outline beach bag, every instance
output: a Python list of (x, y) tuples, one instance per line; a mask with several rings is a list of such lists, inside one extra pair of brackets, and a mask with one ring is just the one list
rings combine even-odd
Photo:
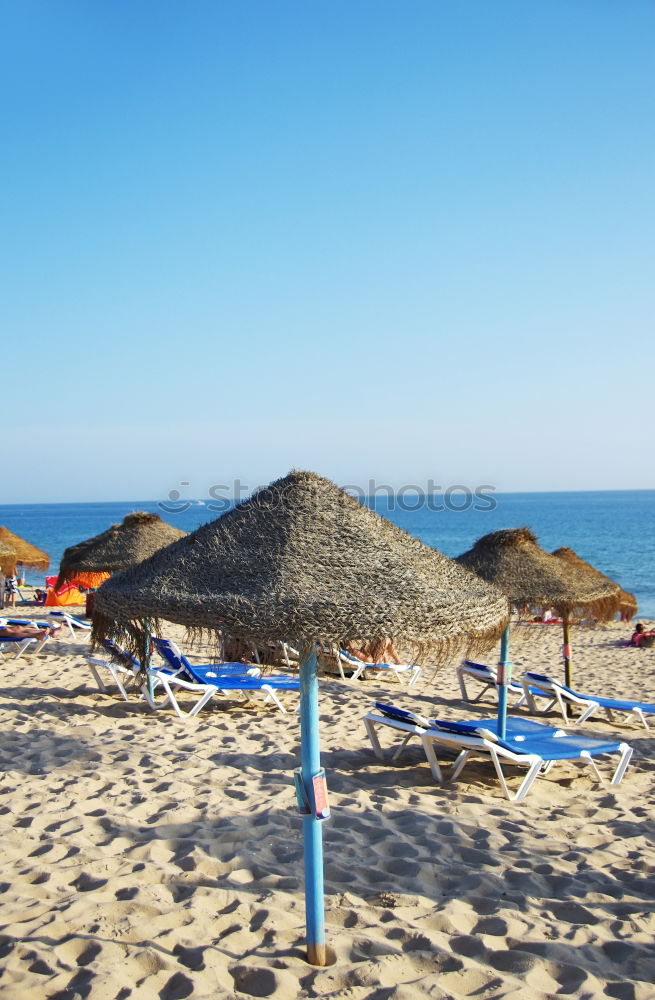
[(651, 635), (646, 635), (642, 637), (640, 644), (640, 648), (652, 648), (655, 643), (655, 636)]

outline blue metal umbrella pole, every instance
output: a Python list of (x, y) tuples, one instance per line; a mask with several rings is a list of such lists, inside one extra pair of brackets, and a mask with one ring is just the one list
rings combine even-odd
[(511, 669), (512, 665), (509, 659), (509, 643), (510, 625), (508, 623), (502, 633), (497, 675), (498, 691), (498, 735), (502, 740), (506, 735), (507, 697), (508, 686), (511, 679)]
[(321, 818), (326, 818), (329, 813), (325, 793), (324, 779), (320, 763), (320, 750), (317, 665), (315, 647), (310, 650), (300, 664), (301, 777), (307, 813), (303, 815), (304, 841), (305, 897), (307, 939), (307, 960), (311, 965), (326, 966), (323, 859)]
[(151, 633), (151, 628), (150, 617), (144, 618), (145, 644), (145, 653), (143, 667), (146, 672), (146, 684), (148, 696), (151, 701), (154, 701), (154, 691), (152, 678), (148, 672), (150, 667), (152, 650)]

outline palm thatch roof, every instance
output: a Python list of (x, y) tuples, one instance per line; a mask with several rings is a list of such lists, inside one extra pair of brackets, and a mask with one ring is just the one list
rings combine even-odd
[(160, 549), (186, 536), (186, 533), (164, 522), (157, 514), (140, 511), (126, 515), (122, 523), (113, 525), (98, 535), (65, 549), (60, 565), (57, 588), (65, 582), (77, 579), (80, 572), (89, 573), (112, 572), (122, 570), (144, 560)]
[(46, 571), (50, 563), (50, 557), (46, 553), (27, 541), (16, 535), (4, 526), (0, 526), (0, 542), (3, 542), (15, 551), (17, 564), (23, 566), (40, 570)]
[(5, 541), (0, 541), (0, 569), (4, 576), (13, 576), (15, 572), (17, 560), (17, 554), (15, 549)]
[(278, 639), (300, 644), (309, 640), (377, 639), (389, 636), (410, 646), (419, 658), (428, 651), (445, 656), (457, 648), (471, 651), (491, 648), (508, 620), (508, 602), (503, 595), (441, 554), (367, 508), (329, 481), (311, 472), (294, 471), (144, 562), (111, 578), (95, 593), (94, 640), (126, 630), (137, 644), (143, 640), (144, 619), (164, 619), (214, 634), (221, 628), (232, 636), (264, 641)]
[(498, 530), (480, 538), (471, 549), (458, 557), (457, 562), (499, 587), (509, 598), (511, 603), (520, 610), (532, 607), (551, 607), (566, 616), (576, 609), (602, 621), (613, 617), (618, 607), (619, 586), (611, 581), (593, 577), (586, 571), (550, 554), (540, 547), (533, 532), (524, 528)]
[(599, 578), (619, 587), (619, 610), (625, 620), (629, 620), (636, 614), (638, 605), (635, 595), (621, 588), (619, 584), (584, 560), (568, 547), (561, 547), (553, 551), (553, 555), (564, 560), (571, 565), (589, 573), (592, 577)]

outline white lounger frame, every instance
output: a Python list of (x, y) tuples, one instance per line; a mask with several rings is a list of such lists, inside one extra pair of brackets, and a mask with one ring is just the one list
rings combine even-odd
[(85, 640), (89, 638), (92, 628), (90, 624), (83, 622), (74, 616), (63, 612), (61, 615), (53, 616), (58, 618), (61, 617), (67, 625), (72, 639), (76, 640), (78, 639)]
[[(218, 693), (226, 695), (237, 693), (243, 695), (245, 701), (250, 700), (250, 695), (263, 693), (265, 702), (272, 701), (283, 714), (287, 713), (273, 686), (263, 683), (260, 688), (254, 689), (241, 690), (228, 686), (224, 689), (220, 687), (220, 678), (216, 678), (218, 683), (209, 685), (188, 681), (165, 671), (155, 669), (151, 669), (146, 672), (155, 682), (155, 687), (161, 684), (166, 695), (162, 701), (157, 702), (148, 690), (148, 686), (144, 684), (143, 693), (151, 709), (157, 709), (170, 703), (179, 718), (193, 717)], [(178, 688), (199, 695), (198, 700), (190, 710), (185, 712), (180, 706), (172, 688)]]
[[(385, 716), (369, 713), (363, 720), (375, 754), (381, 760), (385, 759), (376, 729), (380, 725), (405, 733), (404, 739), (393, 755), (392, 760), (397, 760), (402, 750), (414, 735), (420, 738), (434, 779), (441, 785), (445, 783), (442, 771), (436, 756), (434, 744), (453, 750), (457, 755), (449, 776), (450, 781), (456, 780), (471, 755), (476, 754), (490, 757), (493, 763), (502, 788), (508, 800), (519, 801), (525, 798), (537, 777), (550, 771), (555, 761), (546, 761), (537, 754), (515, 753), (484, 737), (453, 734), (441, 730), (429, 729), (414, 724), (397, 721)], [(502, 767), (503, 762), (514, 764), (528, 768), (528, 772), (515, 794), (510, 791)], [(619, 749), (619, 759), (610, 784), (617, 785), (621, 782), (633, 752), (629, 744), (621, 743)], [(600, 782), (606, 784), (606, 779), (600, 772), (592, 755), (586, 750), (582, 750), (578, 759), (591, 766)], [(576, 758), (566, 758), (574, 762)]]
[[(51, 637), (48, 633), (41, 641), (36, 637), (12, 638), (8, 637), (3, 640), (0, 636), (0, 661), (7, 659), (12, 660), (18, 660), (27, 649), (31, 653), (39, 653)], [(48, 625), (34, 620), (30, 620), (27, 625), (36, 629), (42, 629)], [(0, 619), (0, 625), (5, 625), (9, 623), (5, 616)], [(34, 644), (35, 649), (28, 649)], [(11, 647), (3, 650), (3, 646)], [(10, 648), (13, 654), (9, 656)]]
[(136, 676), (136, 670), (131, 669), (124, 665), (109, 659), (103, 659), (87, 655), (86, 659), (99, 690), (103, 693), (107, 693), (108, 689), (99, 672), (99, 668), (106, 669), (110, 674), (124, 700), (130, 701), (123, 681), (123, 676), (133, 681)]
[(354, 668), (350, 680), (356, 681), (362, 677), (366, 671), (391, 671), (400, 684), (406, 679), (408, 690), (416, 683), (421, 672), (421, 666), (406, 664), (384, 663), (368, 663), (346, 654), (339, 648), (336, 652), (338, 668), (342, 679), (347, 680), (343, 667), (345, 665), (350, 668)]
[[(497, 691), (498, 686), (495, 673), (492, 667), (480, 664), (476, 664), (466, 661), (456, 667), (457, 676), (459, 684), (462, 700), (471, 703), (479, 702), (490, 689)], [(508, 686), (508, 693), (520, 695), (514, 707), (519, 708), (525, 703), (525, 694), (518, 682), (512, 681)], [(470, 697), (466, 683), (467, 676), (483, 685), (481, 689), (475, 697)]]
[[(638, 704), (632, 705), (630, 709), (620, 709), (602, 705), (592, 697), (583, 697), (561, 687), (556, 680), (541, 681), (524, 675), (522, 681), (529, 709), (534, 714), (541, 712), (546, 712), (557, 705), (565, 721), (569, 721), (573, 724), (577, 724), (587, 721), (599, 708), (603, 708), (609, 721), (614, 722), (614, 712), (620, 712), (628, 716), (635, 714), (648, 731), (650, 727), (646, 715)], [(544, 698), (550, 699), (545, 707), (541, 708), (537, 705), (534, 695), (534, 689), (540, 690)], [(580, 715), (576, 717), (568, 715), (568, 707), (575, 707), (580, 709)], [(629, 703), (630, 699), (616, 699), (625, 701)]]

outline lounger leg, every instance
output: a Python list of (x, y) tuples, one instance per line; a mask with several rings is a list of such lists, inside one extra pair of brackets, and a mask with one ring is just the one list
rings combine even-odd
[(618, 785), (622, 780), (633, 753), (633, 748), (629, 745), (621, 742), (620, 747), (620, 753), (621, 755), (615, 772), (611, 780), (611, 785)]
[[(530, 766), (527, 774), (514, 797), (508, 794), (508, 799), (515, 801), (520, 801), (526, 797), (530, 789), (540, 772), (543, 761), (538, 757)], [(503, 783), (507, 791), (507, 785), (503, 782)]]
[(121, 678), (115, 677), (117, 687), (121, 696), (125, 701), (129, 701), (129, 697), (125, 688), (120, 679)]
[(421, 738), (423, 746), (430, 768), (433, 778), (442, 786), (444, 782), (442, 772), (438, 762), (434, 748), (433, 742), (430, 737), (429, 733), (424, 733)]
[(369, 719), (364, 719), (364, 724), (375, 755), (379, 760), (384, 761), (384, 754), (376, 731), (375, 724)]
[[(33, 643), (37, 642), (37, 640), (33, 638), (29, 638), (18, 644), (18, 647), (16, 652), (12, 659), (17, 660), (21, 657), (23, 652)], [(43, 641), (37, 644), (32, 652), (39, 652), (43, 646), (45, 639)]]
[[(495, 750), (491, 748), (490, 752), (493, 763), (501, 785), (508, 800), (512, 800), (512, 795), (507, 785), (505, 777), (499, 760)], [(517, 796), (521, 791), (524, 785), (522, 785)]]
[(586, 749), (580, 752), (580, 757), (584, 759), (593, 769), (599, 781), (604, 784), (606, 782), (604, 777), (599, 770), (595, 762), (590, 754)]
[(205, 691), (205, 692), (196, 704), (187, 714), (190, 718), (199, 713), (204, 706), (208, 703), (216, 692), (217, 688), (212, 688)]
[(470, 751), (463, 749), (457, 757), (452, 767), (452, 769), (449, 775), (449, 781), (453, 782), (457, 779), (470, 755)]
[(650, 727), (643, 711), (639, 708), (634, 708), (633, 710), (638, 717), (641, 721), (646, 729), (650, 729)]
[(87, 660), (89, 667), (94, 678), (98, 688), (102, 693), (106, 693), (107, 689), (97, 669), (95, 664), (91, 660)]
[(286, 714), (286, 710), (280, 701), (273, 688), (269, 685), (262, 685), (261, 690), (267, 692), (267, 699), (269, 698), (272, 700), (282, 713)]
[(524, 684), (524, 696), (527, 702), (528, 707), (530, 714), (537, 714), (538, 710), (534, 697), (528, 687)]
[(598, 703), (592, 702), (583, 710), (577, 721), (578, 724), (583, 723), (586, 721), (594, 714), (598, 707)]
[(413, 669), (410, 681), (409, 679), (408, 689), (414, 685), (418, 679), (421, 673), (421, 667), (417, 666)]
[(392, 759), (393, 762), (397, 761), (401, 754), (404, 749), (414, 734), (410, 732), (402, 741), (398, 748), (397, 748), (393, 754)]

